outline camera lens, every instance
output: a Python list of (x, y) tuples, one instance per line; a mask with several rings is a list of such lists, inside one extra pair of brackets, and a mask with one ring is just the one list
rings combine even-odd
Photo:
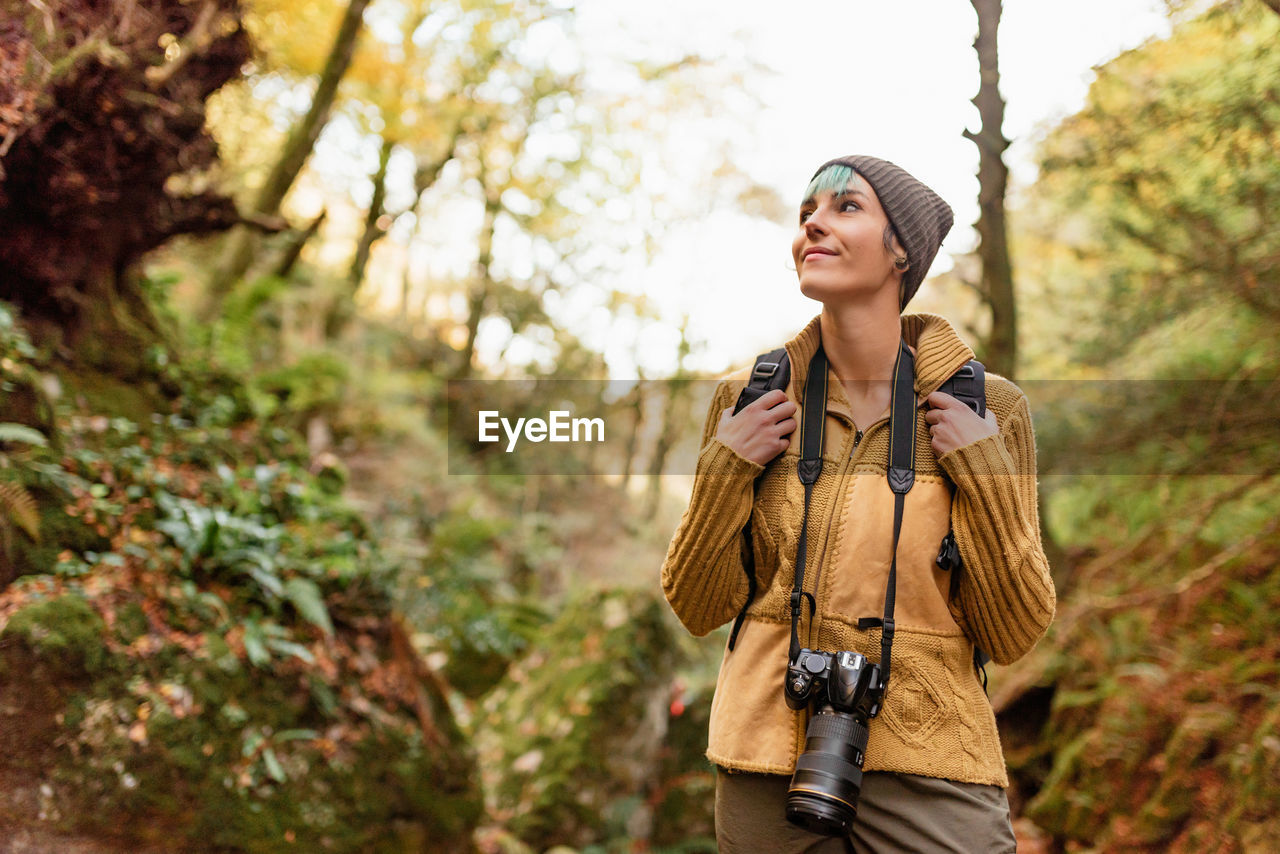
[(798, 759), (788, 793), (786, 812), (788, 820), (812, 832), (829, 836), (845, 836), (850, 832), (856, 813), (863, 773), (862, 768), (868, 736), (867, 726), (850, 714), (838, 712), (828, 707), (813, 715), (807, 728), (805, 751)]

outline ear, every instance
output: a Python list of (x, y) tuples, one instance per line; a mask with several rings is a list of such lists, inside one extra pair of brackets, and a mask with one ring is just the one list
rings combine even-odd
[[(908, 254), (902, 245), (895, 231), (891, 233), (891, 243), (893, 254), (896, 259), (901, 258), (905, 259)], [(895, 262), (895, 268), (903, 272), (909, 269), (910, 263), (905, 266), (898, 266)]]

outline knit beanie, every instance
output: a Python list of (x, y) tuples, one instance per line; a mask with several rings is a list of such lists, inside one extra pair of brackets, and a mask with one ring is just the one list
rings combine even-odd
[(941, 243), (953, 224), (953, 212), (949, 205), (931, 189), (896, 164), (870, 156), (860, 155), (836, 158), (824, 163), (815, 173), (814, 177), (830, 166), (838, 164), (850, 167), (871, 185), (906, 251), (909, 267), (903, 276), (903, 291), (900, 309), (904, 307), (918, 289), (938, 251)]

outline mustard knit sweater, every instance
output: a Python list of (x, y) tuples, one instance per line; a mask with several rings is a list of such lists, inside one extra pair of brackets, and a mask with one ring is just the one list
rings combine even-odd
[[(865, 769), (893, 771), (1003, 786), (1008, 780), (991, 709), (971, 663), (975, 642), (1002, 664), (1026, 654), (1045, 632), (1054, 614), (1055, 594), (1039, 536), (1033, 434), (1026, 398), (1012, 382), (987, 373), (987, 406), (996, 416), (1000, 432), (936, 458), (930, 446), (922, 400), (974, 355), (943, 319), (932, 315), (903, 316), (903, 338), (916, 349), (917, 437), (916, 482), (907, 499), (899, 551), (893, 670), (882, 713), (871, 723)], [(708, 411), (690, 504), (672, 540), (662, 570), (662, 587), (674, 611), (691, 633), (702, 635), (732, 619), (748, 598), (742, 551), (753, 548), (758, 590), (734, 651), (725, 650), (712, 709), (708, 758), (727, 769), (790, 774), (803, 745), (808, 712), (787, 709), (782, 691), (790, 634), (790, 595), (803, 508), (803, 490), (796, 475), (798, 440), (766, 468), (745, 459), (714, 437), (720, 412), (734, 402), (747, 377), (745, 372), (721, 383)], [(802, 623), (801, 644), (826, 651), (853, 650), (879, 661), (879, 629), (858, 629), (858, 619), (882, 615), (892, 536), (893, 499), (884, 477), (888, 461), (888, 419), (875, 422), (858, 441), (841, 383), (833, 375), (829, 388), (823, 470), (811, 499), (805, 588), (816, 596), (817, 614)], [(817, 318), (786, 346), (793, 366), (788, 395), (799, 404), (809, 361), (821, 340)], [(935, 565), (939, 543), (953, 528), (965, 567), (957, 580)], [(747, 545), (741, 533), (750, 516), (754, 540)]]

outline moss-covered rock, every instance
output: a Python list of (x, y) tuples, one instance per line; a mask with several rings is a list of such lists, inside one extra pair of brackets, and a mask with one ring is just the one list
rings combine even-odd
[(96, 675), (102, 670), (108, 658), (104, 645), (105, 622), (81, 595), (67, 594), (48, 599), (38, 600), (17, 610), (0, 633), (0, 640), (16, 641), (24, 645), (31, 656), (50, 672), (60, 676)]
[(568, 604), (532, 651), (514, 664), (508, 676), (486, 700), (476, 730), (491, 815), (537, 851), (560, 843), (579, 848), (609, 839), (646, 838), (652, 836), (652, 810), (648, 800), (660, 783), (661, 747), (667, 733), (677, 648), (664, 603), (643, 591), (587, 594)]
[(5, 628), (0, 645), (0, 692), (19, 712), (5, 722), (9, 752), (0, 759), (0, 774), (18, 768), (34, 786), (45, 780), (61, 827), (157, 845), (181, 843), (181, 851), (241, 851), (253, 854), (306, 851), (464, 852), (482, 811), (474, 760), (443, 698), (396, 637), (395, 625), (385, 620), (345, 639), (364, 649), (365, 677), (388, 686), (344, 707), (341, 684), (359, 682), (359, 673), (343, 673), (327, 707), (312, 689), (301, 660), (271, 669), (246, 666), (223, 641), (194, 645), (192, 653), (134, 657), (106, 651), (107, 625), (82, 595), (67, 593), (17, 609)]

